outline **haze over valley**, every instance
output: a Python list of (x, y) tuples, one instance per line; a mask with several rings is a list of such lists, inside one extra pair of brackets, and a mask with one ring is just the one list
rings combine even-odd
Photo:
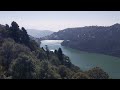
[(27, 33), (32, 36), (36, 38), (44, 37), (52, 34), (53, 32), (54, 31), (46, 30), (41, 30), (31, 29), (27, 29)]

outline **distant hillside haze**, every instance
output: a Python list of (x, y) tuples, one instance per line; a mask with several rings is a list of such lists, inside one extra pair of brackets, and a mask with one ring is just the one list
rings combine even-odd
[(36, 38), (44, 37), (45, 36), (50, 35), (54, 32), (53, 31), (47, 30), (41, 30), (31, 29), (27, 29), (28, 34)]
[(64, 46), (70, 47), (76, 49), (83, 51), (98, 53), (106, 54), (120, 57), (120, 24), (116, 23), (116, 24), (109, 26), (89, 26), (73, 28), (68, 28), (54, 33), (50, 35), (43, 38), (41, 39), (56, 40), (63, 40), (65, 41), (61, 44)]

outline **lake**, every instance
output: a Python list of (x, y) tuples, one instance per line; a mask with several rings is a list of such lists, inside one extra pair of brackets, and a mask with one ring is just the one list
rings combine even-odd
[(63, 40), (43, 40), (42, 42), (41, 40), (41, 44), (40, 47), (44, 47), (45, 49), (45, 45), (48, 45), (48, 48), (52, 51), (59, 48), (60, 47), (65, 55), (69, 56), (70, 59), (73, 64), (79, 67), (80, 67), (80, 69), (84, 71), (84, 70), (88, 70), (92, 68), (97, 66), (98, 67), (102, 68), (104, 71), (108, 73), (111, 78), (116, 79), (120, 79), (120, 58), (107, 55), (100, 54), (94, 53), (89, 53), (85, 52), (70, 48), (63, 46), (61, 46), (61, 42), (63, 42)]

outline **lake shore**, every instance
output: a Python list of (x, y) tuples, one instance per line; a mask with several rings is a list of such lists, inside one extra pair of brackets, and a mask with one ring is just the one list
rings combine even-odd
[(68, 56), (69, 56), (70, 59), (73, 64), (80, 67), (83, 70), (87, 70), (97, 66), (100, 67), (108, 73), (111, 77), (111, 78), (115, 79), (113, 78), (117, 79), (115, 78), (120, 78), (120, 69), (119, 71), (120, 65), (120, 58), (115, 57), (107, 55), (100, 54), (96, 53), (90, 53), (77, 50), (63, 46), (61, 46), (61, 44), (63, 40), (44, 40), (42, 41), (41, 42), (41, 47), (45, 47), (45, 45), (49, 45), (48, 46), (50, 50), (58, 49), (60, 46), (62, 49), (64, 54)]

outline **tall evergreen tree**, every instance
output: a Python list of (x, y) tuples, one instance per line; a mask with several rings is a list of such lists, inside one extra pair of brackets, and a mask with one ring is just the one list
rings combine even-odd
[(22, 33), (21, 38), (22, 42), (26, 45), (29, 44), (29, 39), (30, 41), (29, 34), (28, 36), (27, 32), (23, 26), (21, 29)]
[(47, 45), (45, 45), (46, 47), (46, 53), (49, 61), (50, 56), (50, 54), (49, 56), (50, 52), (49, 49)]
[(10, 31), (11, 32), (10, 37), (11, 37), (17, 42), (21, 41), (19, 39), (20, 34), (19, 36), (19, 27), (17, 23), (13, 21), (11, 24)]
[(5, 25), (6, 30), (10, 30), (8, 29), (10, 28), (8, 24)]
[(64, 63), (63, 58), (63, 53), (61, 48), (59, 48), (57, 53), (58, 57), (62, 64)]
[(55, 50), (54, 53), (57, 54), (57, 50)]

